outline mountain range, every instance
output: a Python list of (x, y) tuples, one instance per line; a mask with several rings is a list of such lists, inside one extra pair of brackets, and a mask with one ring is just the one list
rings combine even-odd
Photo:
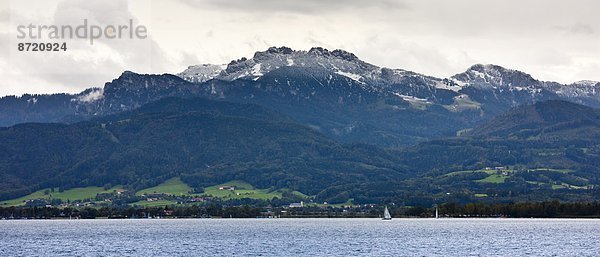
[(278, 111), (338, 141), (348, 143), (358, 142), (375, 144), (387, 147), (405, 146), (431, 139), (450, 136), (483, 123), (493, 117), (519, 105), (548, 100), (564, 100), (592, 107), (600, 107), (600, 83), (584, 81), (567, 85), (536, 80), (528, 74), (494, 65), (474, 65), (465, 72), (448, 78), (438, 78), (400, 69), (382, 68), (362, 61), (353, 54), (342, 50), (331, 51), (321, 48), (313, 48), (308, 51), (297, 51), (284, 47), (273, 47), (263, 52), (258, 52), (250, 59), (243, 58), (224, 65), (204, 65), (192, 66), (177, 75), (158, 75), (138, 74), (127, 71), (101, 88), (91, 88), (73, 96), (68, 94), (7, 96), (0, 99), (0, 127), (29, 122), (74, 122), (134, 109), (153, 101), (166, 97), (203, 97), (234, 102), (259, 104)]
[(600, 110), (599, 82), (583, 81), (568, 85), (536, 80), (526, 73), (493, 65), (474, 65), (465, 72), (446, 78), (437, 78), (405, 70), (383, 68), (364, 62), (350, 52), (319, 48), (303, 51), (273, 47), (248, 59), (243, 58), (224, 65), (194, 65), (176, 75), (137, 74), (128, 70), (102, 88), (91, 88), (77, 94), (5, 96), (0, 101), (0, 158), (0, 200), (21, 196), (48, 187), (74, 188), (83, 186), (124, 185), (132, 191), (154, 186), (175, 176), (195, 189), (234, 180), (244, 180), (260, 188), (291, 189), (313, 196), (317, 201), (370, 203), (375, 202), (432, 203), (440, 199), (456, 201), (473, 201), (484, 195), (503, 201), (560, 199), (589, 201), (600, 195)]

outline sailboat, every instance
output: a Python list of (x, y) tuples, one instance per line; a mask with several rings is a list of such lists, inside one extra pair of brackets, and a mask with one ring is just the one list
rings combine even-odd
[(387, 207), (387, 205), (384, 210), (384, 216), (382, 220), (391, 220), (392, 218)]

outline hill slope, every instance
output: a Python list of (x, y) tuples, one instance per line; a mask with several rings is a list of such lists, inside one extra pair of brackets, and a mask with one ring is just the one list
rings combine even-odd
[[(342, 145), (312, 129), (294, 122), (286, 116), (257, 105), (216, 101), (199, 98), (165, 98), (133, 110), (72, 124), (22, 124), (0, 130), (0, 200), (16, 198), (45, 188), (60, 187), (64, 189), (93, 186), (120, 185), (133, 191), (156, 186), (176, 176), (193, 188), (202, 188), (236, 180), (243, 180), (259, 188), (288, 189), (315, 196), (316, 201), (344, 202), (351, 198), (357, 203), (393, 201), (409, 204), (430, 204), (436, 201), (466, 201), (481, 200), (482, 195), (495, 195), (494, 201), (509, 201), (527, 199), (547, 200), (552, 199), (589, 201), (600, 194), (600, 136), (596, 110), (571, 103), (553, 101), (518, 107), (474, 130), (470, 136), (433, 140), (400, 149), (384, 149), (370, 145)], [(505, 173), (495, 171), (489, 167), (504, 167)]]
[(525, 139), (535, 137), (541, 137), (548, 138), (561, 136), (563, 140), (568, 139), (598, 138), (600, 127), (600, 110), (564, 101), (547, 101), (514, 108), (505, 113), (494, 118), (485, 124), (474, 129), (470, 133), (470, 135), (479, 137), (488, 136), (495, 136), (505, 138), (521, 138)]
[(397, 165), (392, 156), (382, 151), (376, 156), (358, 146), (349, 147), (340, 145), (309, 128), (290, 122), (288, 118), (256, 105), (219, 102), (202, 99), (189, 99), (167, 98), (133, 111), (69, 125), (61, 124), (23, 124), (0, 130), (0, 184), (3, 199), (16, 197), (42, 188), (57, 187), (67, 188), (86, 186), (102, 186), (109, 183), (123, 185), (134, 190), (156, 185), (167, 179), (177, 176), (192, 187), (203, 187), (237, 179), (247, 181), (261, 188), (288, 188), (316, 195), (324, 190), (335, 186), (374, 181), (394, 181), (406, 176), (403, 168)]

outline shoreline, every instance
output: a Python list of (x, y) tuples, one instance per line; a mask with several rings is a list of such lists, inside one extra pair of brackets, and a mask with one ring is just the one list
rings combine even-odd
[[(0, 222), (4, 221), (25, 220), (44, 220), (63, 221), (68, 220), (72, 221), (79, 220), (278, 220), (282, 219), (289, 220), (303, 220), (316, 219), (323, 220), (328, 219), (332, 220), (351, 219), (359, 219), (378, 220), (387, 221), (376, 217), (292, 217), (270, 218), (257, 217), (253, 218), (243, 217), (238, 218), (208, 217), (203, 218), (199, 217), (171, 217), (149, 218), (109, 217), (83, 218), (65, 218), (54, 217), (50, 218), (24, 218), (0, 219)], [(600, 220), (600, 217), (442, 217), (438, 218), (430, 217), (398, 217), (391, 220), (487, 220), (491, 219), (502, 220), (550, 220), (554, 219), (571, 220)]]

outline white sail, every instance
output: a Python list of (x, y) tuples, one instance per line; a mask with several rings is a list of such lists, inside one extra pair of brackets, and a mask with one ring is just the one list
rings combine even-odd
[(384, 218), (382, 219), (387, 220), (391, 220), (392, 218), (386, 205), (384, 212)]

